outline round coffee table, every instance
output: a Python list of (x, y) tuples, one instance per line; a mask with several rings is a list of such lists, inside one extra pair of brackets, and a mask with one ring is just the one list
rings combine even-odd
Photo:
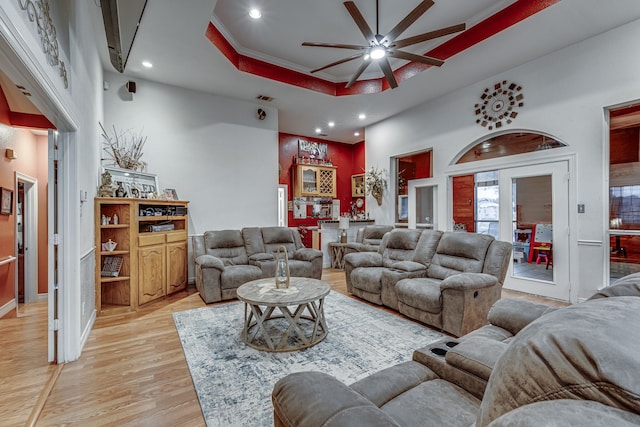
[(291, 277), (289, 289), (276, 289), (274, 278), (259, 279), (241, 285), (237, 290), (238, 299), (244, 302), (245, 311), (244, 316), (244, 325), (240, 336), (246, 344), (256, 349), (277, 352), (299, 350), (313, 346), (325, 338), (328, 332), (324, 312), (324, 297), (330, 293), (330, 287), (326, 282), (315, 279), (299, 277)]

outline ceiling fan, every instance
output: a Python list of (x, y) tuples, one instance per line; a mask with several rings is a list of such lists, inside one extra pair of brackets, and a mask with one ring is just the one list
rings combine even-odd
[(350, 88), (372, 62), (377, 62), (392, 89), (398, 86), (389, 62), (388, 57), (392, 57), (439, 67), (445, 62), (438, 59), (399, 50), (401, 48), (464, 30), (466, 27), (464, 23), (421, 34), (403, 39), (396, 40), (406, 29), (435, 4), (432, 0), (424, 0), (416, 7), (390, 31), (384, 36), (379, 33), (378, 26), (379, 13), (378, 8), (378, 0), (376, 0), (376, 31), (375, 35), (353, 1), (345, 1), (344, 5), (367, 41), (368, 45), (339, 44), (314, 42), (304, 42), (301, 46), (308, 46), (345, 49), (361, 51), (357, 54), (347, 57), (310, 71), (313, 73), (354, 60), (362, 58), (363, 60), (345, 87)]

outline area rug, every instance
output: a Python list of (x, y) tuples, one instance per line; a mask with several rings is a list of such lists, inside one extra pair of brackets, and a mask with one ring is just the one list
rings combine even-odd
[(275, 353), (256, 350), (246, 345), (240, 338), (244, 312), (243, 303), (237, 302), (173, 313), (174, 319), (206, 423), (209, 427), (218, 426), (273, 426), (271, 393), (276, 382), (287, 374), (302, 371), (320, 371), (334, 376), (345, 383), (350, 384), (380, 369), (411, 359), (413, 350), (440, 339), (443, 335), (411, 321), (332, 291), (325, 299), (325, 311), (329, 332), (324, 340), (312, 347), (299, 351)]

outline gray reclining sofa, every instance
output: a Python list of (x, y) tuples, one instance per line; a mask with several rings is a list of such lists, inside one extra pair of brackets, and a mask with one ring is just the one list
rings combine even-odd
[(412, 360), (384, 369), (348, 386), (323, 372), (304, 372), (288, 375), (275, 385), (272, 395), (275, 426), (481, 426), (501, 427), (506, 426), (534, 427), (545, 426), (640, 426), (640, 327), (640, 274), (634, 274), (597, 293), (585, 303), (563, 308), (555, 308), (522, 300), (502, 299), (491, 308), (487, 325), (460, 338), (445, 338), (414, 352)]
[(267, 277), (274, 277), (276, 264), (275, 257), (278, 247), (283, 246), (287, 249), (291, 276), (306, 277), (320, 279), (322, 274), (323, 252), (318, 250), (304, 247), (297, 229), (282, 227), (248, 227), (241, 230), (224, 230), (208, 231), (202, 236), (193, 237), (193, 245), (195, 264), (196, 286), (203, 300), (208, 303), (237, 298), (236, 291), (238, 287), (249, 281)]
[(444, 330), (456, 336), (461, 336), (485, 324), (489, 308), (499, 299), (511, 256), (512, 247), (511, 243), (498, 241), (489, 235), (459, 232), (445, 232), (433, 230), (395, 229), (385, 234), (377, 252), (352, 253), (345, 256), (345, 275), (348, 292), (370, 302), (392, 308), (411, 318)]

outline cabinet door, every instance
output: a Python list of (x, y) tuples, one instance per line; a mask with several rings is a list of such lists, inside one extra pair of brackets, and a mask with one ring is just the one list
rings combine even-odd
[(169, 294), (185, 288), (187, 284), (187, 242), (181, 242), (169, 243), (166, 245), (167, 249), (166, 271), (167, 279), (167, 293)]
[(139, 248), (138, 255), (139, 276), (138, 293), (139, 304), (141, 305), (166, 295), (165, 287), (166, 279), (166, 269), (165, 265), (166, 249), (165, 245), (161, 244)]

